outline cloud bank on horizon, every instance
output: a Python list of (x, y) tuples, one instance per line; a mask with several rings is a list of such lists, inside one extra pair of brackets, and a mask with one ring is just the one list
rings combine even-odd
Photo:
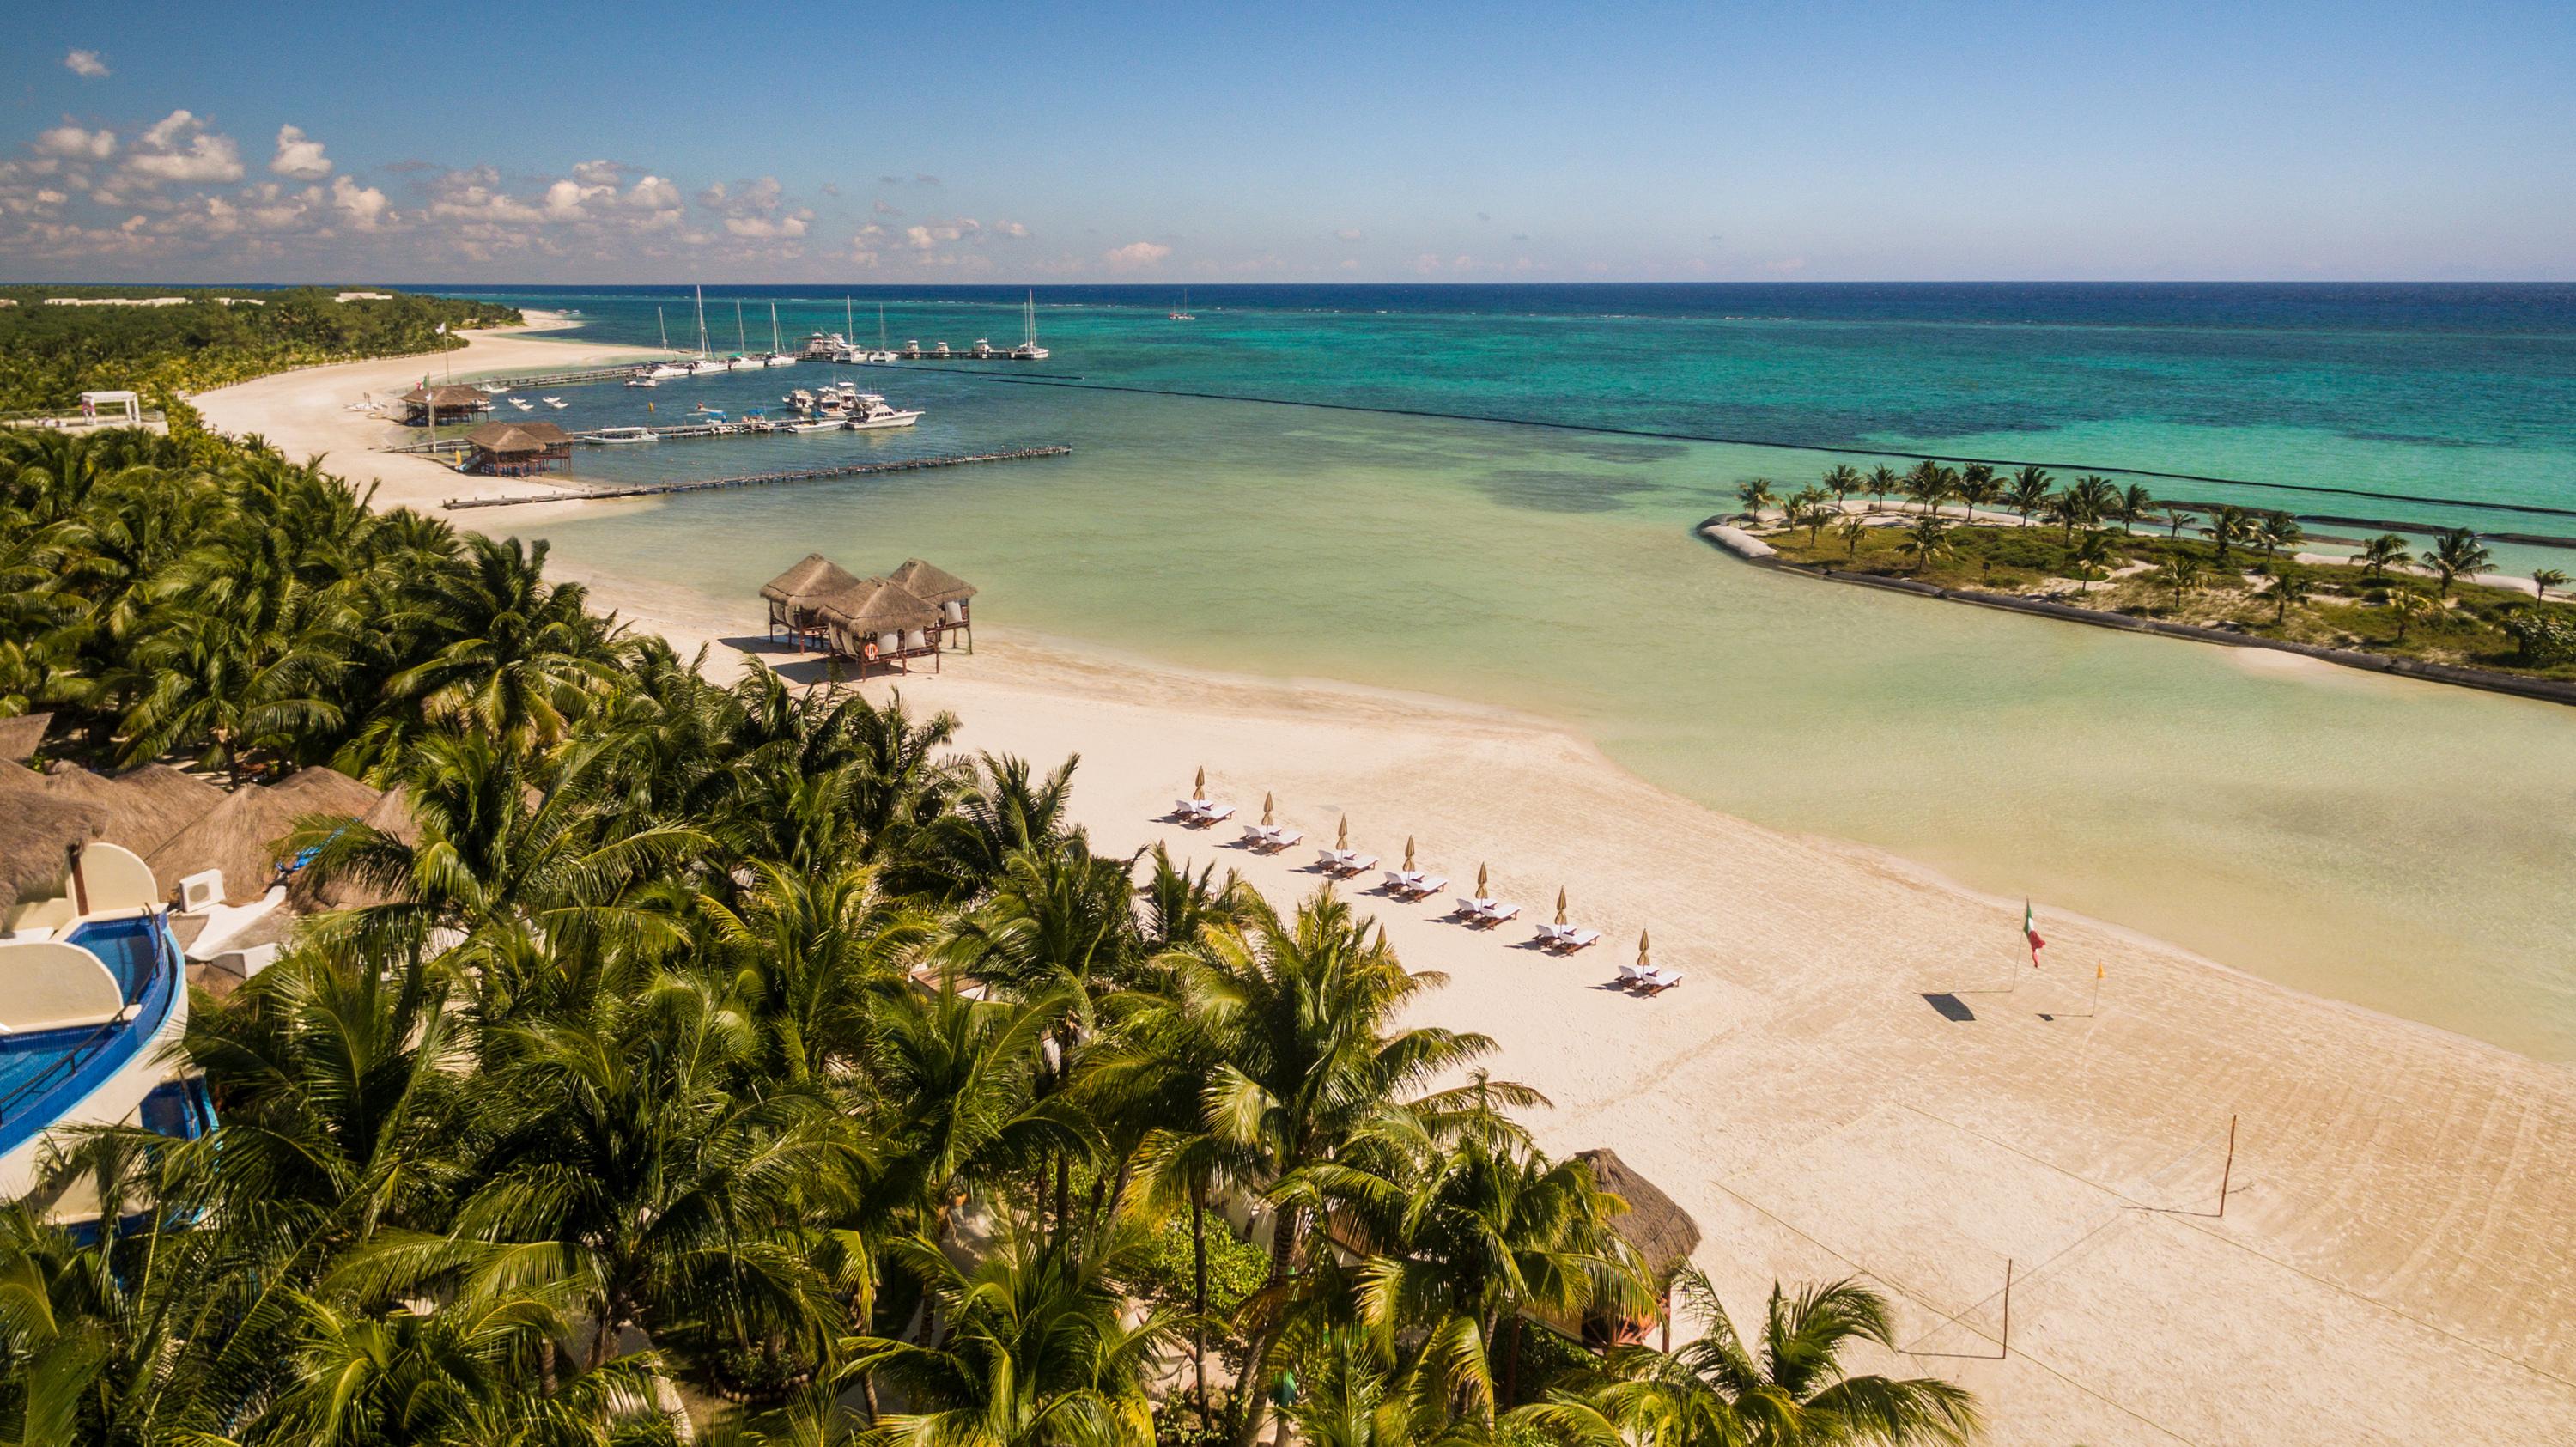
[(454, 0), (441, 34), (508, 37), (490, 77), (401, 65), (411, 40), (363, 7), (311, 12), (296, 27), (241, 27), (174, 0), (143, 0), (107, 34), (81, 13), (32, 17), (0, 64), (17, 106), (0, 115), (0, 277), (30, 279), (504, 281), (953, 281), (2576, 278), (2576, 188), (2547, 160), (2576, 121), (2576, 9), (2534, 0), (2463, 0), (2434, 24), (2399, 0), (2360, 0), (2327, 23), (2303, 0), (2198, 0), (2041, 14), (2011, 0), (1872, 0), (1792, 11), (1647, 0), (1583, 18), (1431, 1), (1397, 12), (1324, 0), (1289, 13), (1005, 4), (882, 35), (859, 61), (831, 46), (703, 46), (704, 11), (664, 0), (532, 11)]

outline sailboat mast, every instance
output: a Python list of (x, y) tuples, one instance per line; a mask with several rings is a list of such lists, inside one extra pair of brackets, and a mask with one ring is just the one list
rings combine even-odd
[(709, 348), (703, 308), (703, 289), (702, 284), (694, 288), (697, 331), (698, 354), (702, 359), (709, 355)]
[(747, 333), (745, 326), (741, 299), (737, 297), (737, 315), (738, 351), (747, 352)]
[(773, 337), (773, 354), (782, 350), (782, 342), (778, 320), (776, 304), (773, 300), (772, 307)]
[(669, 349), (667, 337), (667, 324), (663, 306), (657, 303), (657, 325), (660, 335), (662, 348), (666, 353)]

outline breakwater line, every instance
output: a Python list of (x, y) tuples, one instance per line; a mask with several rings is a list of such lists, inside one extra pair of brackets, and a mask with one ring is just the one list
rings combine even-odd
[[(1101, 391), (1486, 424), (1593, 435), (1758, 447), (1842, 457), (1878, 457), (2002, 467), (2037, 466), (2068, 473), (2096, 472), (2251, 489), (2410, 503), (2429, 506), (2576, 518), (2576, 507), (2439, 497), (2312, 484), (2291, 484), (2158, 470), (2128, 465), (1943, 454), (1854, 445), (1831, 445), (1719, 434), (1693, 433), (1342, 402), (1273, 397), (1091, 381), (1062, 381), (981, 371), (966, 371), (954, 374), (994, 384)], [(2440, 531), (2426, 524), (2408, 524), (2419, 531)]]
[(974, 454), (950, 455), (828, 467), (782, 470), (712, 479), (639, 484), (572, 490), (555, 493), (476, 498), (449, 499), (441, 505), (450, 510), (661, 495), (887, 474), (980, 464), (1028, 460), (1069, 455), (1073, 448), (1061, 444)]

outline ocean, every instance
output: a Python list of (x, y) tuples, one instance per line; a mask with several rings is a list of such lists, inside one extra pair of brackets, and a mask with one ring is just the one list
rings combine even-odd
[[(830, 373), (928, 412), (919, 429), (579, 450), (587, 478), (692, 477), (1061, 441), (1069, 459), (689, 496), (532, 529), (581, 564), (732, 599), (816, 548), (865, 571), (924, 554), (981, 585), (983, 615), (1016, 628), (1200, 666), (1427, 691), (1556, 717), (1650, 781), (1760, 823), (1881, 844), (1984, 889), (2113, 920), (2281, 982), (2564, 1061), (2576, 1055), (2576, 937), (2564, 910), (2576, 861), (2576, 713), (2536, 704), (1810, 583), (1740, 567), (1692, 535), (1754, 475), (1797, 487), (1828, 465), (1933, 453), (2101, 472), (2167, 497), (2279, 507), (2319, 516), (2576, 539), (2576, 288), (2561, 286), (1821, 286), (1191, 287), (1192, 322), (1169, 321), (1179, 288), (1039, 288), (1041, 363), (788, 368), (639, 389), (567, 388), (566, 424), (676, 420), (701, 403), (739, 414)], [(815, 329), (907, 341), (1018, 341), (1020, 289), (853, 290), (727, 287), (706, 302), (713, 344), (768, 346), (772, 303), (789, 349)], [(580, 313), (590, 336), (695, 345), (696, 318), (685, 287), (463, 292)], [(2535, 542), (2494, 545), (2505, 567), (2576, 566), (2576, 553)], [(2312, 521), (2327, 538), (2378, 531)]]

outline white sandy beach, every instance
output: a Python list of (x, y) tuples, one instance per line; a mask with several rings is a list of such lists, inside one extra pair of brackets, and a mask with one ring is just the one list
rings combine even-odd
[[(2034, 972), (2020, 944), (2020, 901), (1979, 897), (1881, 852), (1759, 828), (1649, 787), (1551, 726), (1429, 699), (1188, 673), (1012, 635), (1010, 599), (987, 595), (978, 652), (901, 685), (911, 704), (957, 711), (964, 745), (1051, 760), (1080, 753), (1076, 811), (1103, 847), (1151, 845), (1236, 869), (1283, 903), (1319, 886), (1311, 846), (1268, 859), (1234, 848), (1234, 825), (1199, 834), (1162, 819), (1200, 764), (1214, 793), (1253, 819), (1267, 790), (1313, 845), (1347, 813), (1355, 842), (1394, 861), (1409, 834), (1451, 890), (1420, 905), (1367, 897), (1408, 964), (1450, 976), (1428, 1013), (1501, 1042), (1494, 1073), (1531, 1082), (1555, 1101), (1533, 1124), (1551, 1150), (1607, 1145), (1674, 1194), (1707, 1232), (1699, 1256), (1745, 1321), (1773, 1281), (1862, 1274), (1899, 1300), (1904, 1371), (1945, 1374), (1977, 1390), (2004, 1444), (2571, 1442), (2576, 1431), (2576, 1073), (2428, 1028), (2290, 991), (2111, 926), (2040, 911), (2045, 967)], [(209, 421), (380, 484), (380, 506), (548, 485), (459, 476), (430, 461), (367, 452), (389, 429), (345, 404), (419, 379), (421, 361), (408, 359), (272, 377), (196, 398)], [(731, 669), (753, 654), (811, 679), (815, 663), (767, 650), (758, 599), (714, 603), (628, 579), (588, 578), (600, 602)], [(514, 334), (477, 337), (458, 365), (482, 372), (630, 353)], [(1570, 960), (1527, 949), (1525, 922), (1548, 918), (1560, 884), (1605, 943)], [(1608, 987), (1643, 927), (1685, 984), (1652, 1000)], [(1523, 921), (1482, 933), (1444, 919), (1483, 862)], [(453, 514), (460, 525), (500, 530), (530, 520), (519, 508)], [(2240, 1130), (2223, 1218), (2219, 1184), (2231, 1115)], [(2000, 1297), (2009, 1261), (2014, 1280), (2007, 1356)]]

